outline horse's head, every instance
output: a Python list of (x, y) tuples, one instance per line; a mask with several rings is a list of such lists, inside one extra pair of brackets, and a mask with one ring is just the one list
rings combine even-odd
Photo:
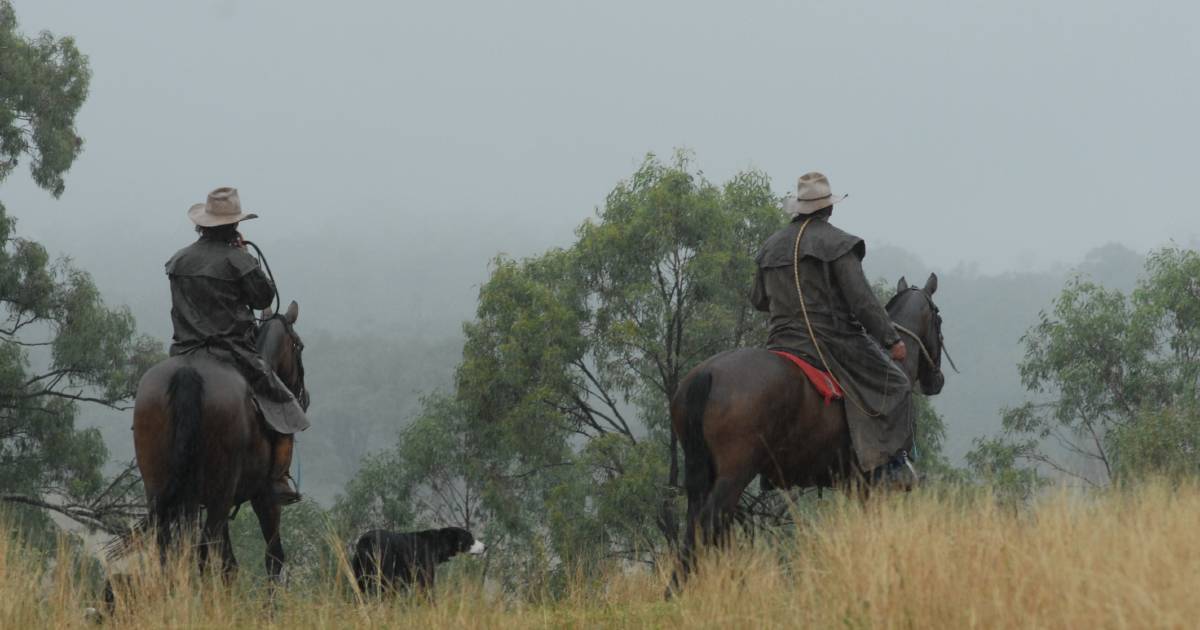
[(887, 303), (886, 310), (908, 348), (908, 357), (905, 362), (905, 370), (911, 378), (915, 374), (923, 394), (934, 395), (940, 392), (944, 384), (944, 375), (941, 368), (941, 361), (944, 348), (944, 340), (941, 329), (942, 321), (938, 308), (931, 298), (937, 289), (937, 275), (932, 273), (924, 287), (909, 286), (904, 278), (899, 279), (896, 295)]
[(284, 314), (274, 313), (269, 309), (263, 311), (263, 322), (259, 328), (257, 345), (263, 358), (295, 396), (303, 409), (307, 410), (309, 403), (309, 394), (305, 384), (305, 373), (302, 358), (304, 344), (293, 326), (298, 318), (298, 304), (293, 300)]

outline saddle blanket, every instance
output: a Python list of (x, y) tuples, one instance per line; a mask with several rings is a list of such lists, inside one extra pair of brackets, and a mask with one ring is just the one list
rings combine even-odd
[(844, 398), (844, 392), (830, 373), (819, 369), (801, 358), (788, 352), (777, 350), (770, 351), (790, 361), (802, 370), (812, 384), (823, 397), (827, 406), (832, 400)]

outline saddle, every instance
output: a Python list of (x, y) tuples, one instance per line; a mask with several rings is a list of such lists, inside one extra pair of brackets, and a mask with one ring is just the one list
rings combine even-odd
[(843, 390), (831, 374), (816, 367), (800, 357), (788, 352), (780, 350), (771, 350), (771, 352), (788, 360), (801, 369), (804, 374), (825, 400), (826, 406), (834, 400), (844, 398)]

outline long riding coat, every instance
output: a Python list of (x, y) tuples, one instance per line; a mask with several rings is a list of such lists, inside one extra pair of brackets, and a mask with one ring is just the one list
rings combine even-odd
[[(846, 392), (845, 408), (854, 449), (861, 470), (869, 471), (886, 462), (901, 450), (911, 451), (913, 414), (910, 383), (901, 368), (883, 351), (901, 339), (872, 291), (860, 264), (865, 254), (865, 241), (833, 226), (820, 215), (809, 222), (799, 245), (800, 281), (810, 324), (829, 368)], [(751, 299), (756, 309), (770, 313), (769, 349), (793, 352), (818, 367), (823, 367), (804, 321), (793, 268), (797, 235), (806, 217), (801, 217), (769, 238), (756, 258), (758, 268)]]
[(275, 288), (255, 257), (230, 243), (203, 238), (176, 253), (165, 265), (170, 280), (174, 334), (170, 354), (174, 356), (205, 352), (236, 367), (250, 385), (266, 422), (277, 432), (288, 434), (304, 430), (310, 426), (305, 414), (293, 395), (256, 351), (257, 326), (252, 309), (269, 307), (275, 295)]

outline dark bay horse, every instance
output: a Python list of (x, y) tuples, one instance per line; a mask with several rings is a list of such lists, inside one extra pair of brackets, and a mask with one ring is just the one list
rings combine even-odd
[[(228, 577), (237, 569), (228, 526), (232, 510), (246, 501), (251, 502), (267, 544), (266, 569), (273, 581), (280, 579), (285, 555), (279, 535), (281, 508), (271, 491), (270, 476), (272, 450), (266, 428), (259, 417), (248, 382), (232, 364), (218, 360), (202, 349), (188, 355), (172, 357), (149, 369), (139, 383), (135, 402), (133, 426), (135, 450), (150, 510), (148, 517), (135, 531), (155, 528), (160, 553), (165, 555), (175, 533), (198, 522), (203, 508), (204, 518), (196, 534), (200, 543), (199, 558), (202, 569), (207, 566), (209, 555), (215, 550)], [(265, 312), (256, 340), (259, 352), (306, 409), (308, 407), (301, 356), (303, 345), (293, 327), (298, 317), (298, 305), (293, 301), (284, 315)], [(118, 545), (116, 550), (119, 554), (126, 545)]]
[[(687, 520), (679, 570), (671, 581), (676, 589), (693, 565), (695, 544), (720, 544), (745, 487), (760, 475), (773, 487), (831, 487), (841, 482), (853, 482), (861, 475), (856, 467), (843, 401), (828, 405), (798, 367), (786, 359), (762, 349), (739, 349), (716, 355), (697, 366), (683, 379), (671, 403), (672, 427), (684, 449)], [(901, 278), (896, 295), (886, 307), (909, 349), (903, 368), (911, 383), (920, 385), (923, 393), (930, 395), (940, 392), (944, 380), (941, 373), (942, 336), (940, 315), (931, 298), (937, 287), (937, 275), (931, 275), (924, 288), (911, 287)]]

